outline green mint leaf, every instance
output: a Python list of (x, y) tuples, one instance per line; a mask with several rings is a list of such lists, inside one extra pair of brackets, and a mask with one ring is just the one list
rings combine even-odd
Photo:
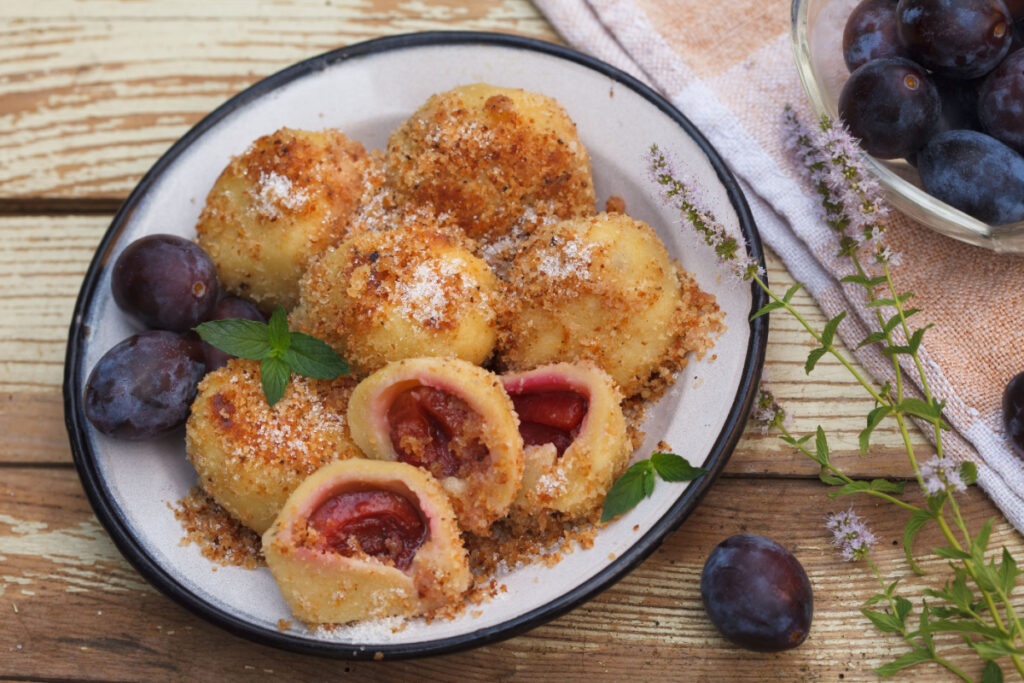
[(751, 316), (751, 321), (770, 312), (784, 307), (784, 304), (778, 301), (772, 301), (764, 306)]
[(686, 459), (678, 455), (671, 453), (656, 452), (652, 454), (650, 460), (655, 471), (661, 479), (667, 482), (676, 482), (691, 481), (707, 473), (707, 469), (691, 466)]
[(972, 462), (968, 461), (964, 461), (959, 466), (959, 473), (965, 485), (969, 486), (976, 483), (978, 474), (976, 465)]
[(828, 352), (826, 348), (822, 347), (813, 349), (809, 354), (805, 366), (805, 374), (809, 374), (814, 368), (819, 360)]
[(968, 633), (981, 635), (987, 638), (997, 639), (1001, 637), (1001, 633), (997, 628), (983, 624), (973, 620), (960, 620), (954, 621), (947, 619), (932, 620), (928, 625), (928, 633), (944, 633), (948, 632), (959, 633)]
[(289, 348), (291, 337), (288, 327), (287, 315), (283, 307), (278, 306), (272, 314), (267, 326), (268, 328), (268, 339), (273, 351), (280, 355)]
[(993, 640), (969, 641), (967, 643), (973, 647), (981, 658), (987, 660), (993, 660), (998, 659), (1004, 656), (1024, 654), (1024, 649), (1017, 648), (1003, 640)]
[(842, 478), (830, 474), (829, 471), (822, 467), (818, 476), (820, 481), (828, 485), (833, 486), (843, 485), (845, 482)]
[(888, 493), (902, 494), (906, 484), (904, 481), (894, 482), (884, 479), (875, 479), (870, 482), (870, 490)]
[(988, 660), (982, 674), (981, 683), (1004, 683), (1004, 677), (1001, 669), (995, 661)]
[(830, 460), (830, 453), (825, 432), (820, 425), (817, 428), (815, 436), (815, 449), (818, 462), (823, 465), (829, 464)]
[(932, 549), (935, 554), (945, 559), (971, 559), (971, 555), (963, 551), (949, 547), (939, 547)]
[(268, 328), (266, 324), (256, 321), (244, 319), (225, 319), (205, 322), (194, 328), (202, 340), (222, 351), (238, 357), (255, 360), (261, 360), (270, 352), (271, 348), (268, 337)]
[(822, 333), (822, 344), (824, 347), (828, 347), (832, 346), (835, 334), (841, 321), (845, 318), (847, 312), (843, 311), (836, 316), (828, 321), (825, 326)]
[(287, 363), (281, 359), (269, 354), (261, 363), (261, 375), (262, 385), (267, 402), (272, 408), (283, 396), (290, 377), (290, 371)]
[[(648, 486), (653, 487), (653, 469), (649, 459), (635, 463), (613, 484), (606, 497), (602, 510), (601, 523), (605, 522), (633, 508), (644, 498), (649, 495)], [(648, 479), (652, 480), (650, 484), (646, 483)]]
[(845, 485), (837, 491), (832, 491), (827, 494), (830, 499), (835, 499), (839, 497), (860, 493), (871, 490), (871, 486), (869, 482), (865, 481), (855, 481)]
[(782, 298), (783, 302), (789, 303), (792, 299), (795, 294), (803, 287), (803, 284), (798, 282), (790, 287), (788, 289)]
[(874, 669), (874, 672), (881, 677), (890, 677), (903, 670), (914, 665), (932, 660), (931, 654), (923, 649), (916, 649), (881, 667)]
[(941, 418), (941, 413), (939, 408), (932, 404), (916, 398), (906, 398), (894, 407), (902, 412), (927, 420), (933, 420)]
[(912, 603), (901, 596), (897, 596), (894, 598), (895, 606), (895, 617), (899, 620), (900, 624), (905, 626), (905, 622), (912, 609)]
[(862, 455), (866, 455), (869, 447), (871, 434), (874, 430), (891, 411), (891, 407), (886, 405), (875, 407), (868, 415), (866, 428), (859, 433), (858, 439), (860, 450)]
[(1005, 547), (1002, 548), (1002, 561), (997, 574), (1000, 587), (1003, 593), (1009, 596), (1015, 587), (1017, 578), (1021, 573), (1017, 568), (1016, 562)]
[(878, 629), (886, 633), (897, 633), (901, 631), (902, 625), (898, 619), (893, 615), (887, 613), (866, 609), (861, 609), (862, 614), (868, 618)]
[(292, 371), (304, 376), (319, 379), (330, 380), (342, 375), (348, 374), (349, 370), (348, 364), (327, 344), (318, 338), (298, 332), (292, 332), (290, 345), (282, 357), (288, 364)]
[(886, 336), (884, 332), (876, 331), (871, 333), (858, 344), (857, 349), (870, 345), (870, 344), (882, 342), (886, 341)]
[(870, 606), (887, 599), (887, 595), (879, 593), (881, 594), (876, 594), (867, 600), (862, 604), (865, 606)]
[(917, 510), (911, 516), (905, 526), (903, 537), (903, 542), (906, 558), (909, 565), (916, 574), (921, 575), (925, 573), (916, 563), (913, 556), (912, 549), (913, 541), (917, 534), (926, 523), (934, 518), (933, 514), (926, 510)]

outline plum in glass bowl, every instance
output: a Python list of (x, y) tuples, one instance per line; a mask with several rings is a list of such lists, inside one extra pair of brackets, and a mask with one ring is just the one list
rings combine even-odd
[[(825, 115), (838, 120), (840, 92), (851, 75), (844, 58), (843, 35), (848, 19), (861, 0), (792, 0), (792, 39), (797, 69), (815, 116)], [(940, 233), (961, 241), (1002, 252), (1024, 252), (1024, 221), (995, 225), (990, 225), (928, 194), (923, 188), (917, 169), (904, 159), (879, 159), (865, 154), (866, 166), (883, 187), (891, 204), (900, 211)]]

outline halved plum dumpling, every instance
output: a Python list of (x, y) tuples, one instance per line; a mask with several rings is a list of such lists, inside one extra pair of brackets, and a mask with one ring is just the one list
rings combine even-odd
[(614, 480), (626, 466), (632, 449), (620, 404), (621, 392), (608, 374), (589, 361), (546, 365), (524, 372), (505, 374), (501, 380), (518, 414), (525, 452), (523, 485), (515, 503), (516, 508), (532, 512), (545, 509), (559, 512), (572, 517), (585, 516), (602, 502)]
[(454, 601), (470, 587), (471, 579), (467, 558), (449, 499), (436, 481), (420, 469), (402, 463), (360, 459), (337, 462), (315, 472), (294, 491), (270, 529), (262, 536), (266, 562), (294, 616), (310, 624), (339, 623), (360, 619), (421, 614)]
[(348, 419), (354, 441), (368, 457), (385, 460), (396, 460), (420, 467), (434, 475), (451, 498), (459, 525), (466, 530), (485, 536), (492, 522), (506, 515), (519, 489), (523, 470), (523, 447), (511, 401), (495, 375), (468, 362), (452, 358), (415, 358), (391, 363), (363, 380), (353, 392), (349, 405)]

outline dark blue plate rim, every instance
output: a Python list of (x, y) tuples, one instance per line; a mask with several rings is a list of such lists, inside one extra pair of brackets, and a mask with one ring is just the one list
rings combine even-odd
[[(593, 69), (641, 95), (679, 125), (705, 154), (726, 190), (736, 212), (749, 255), (763, 265), (764, 255), (758, 231), (738, 182), (706, 138), (681, 112), (648, 86), (619, 69), (567, 47), (530, 38), (488, 32), (425, 32), (380, 38), (345, 47), (297, 63), (258, 82), (225, 102), (193, 127), (165, 153), (143, 177), (116, 214), (89, 267), (77, 300), (70, 328), (63, 383), (65, 416), (74, 462), (94, 512), (126, 559), (154, 586), (187, 609), (234, 634), (256, 642), (296, 652), (346, 659), (396, 659), (452, 653), (513, 637), (561, 615), (610, 586), (646, 559), (693, 511), (723, 469), (741, 435), (747, 417), (754, 402), (765, 357), (768, 327), (766, 315), (749, 322), (750, 336), (741, 379), (730, 411), (704, 465), (710, 472), (690, 485), (663, 517), (625, 552), (594, 577), (538, 608), (497, 625), (461, 635), (436, 640), (390, 645), (341, 643), (308, 639), (261, 627), (214, 606), (179, 583), (177, 579), (149, 556), (126, 522), (98, 470), (97, 461), (89, 442), (79, 379), (87, 335), (86, 314), (111, 255), (110, 248), (147, 191), (168, 166), (205, 131), (249, 102), (294, 80), (339, 62), (390, 51), (429, 46), (476, 44), (526, 50), (546, 54)], [(766, 304), (765, 294), (753, 283), (751, 314)]]

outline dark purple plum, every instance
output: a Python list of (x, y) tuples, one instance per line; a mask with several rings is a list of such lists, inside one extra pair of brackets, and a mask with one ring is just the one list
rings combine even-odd
[(852, 72), (871, 59), (890, 57), (907, 57), (909, 53), (900, 40), (897, 29), (896, 16), (896, 0), (862, 0), (851, 13), (845, 26), (843, 37), (843, 53), (847, 68)]
[(1002, 406), (1007, 437), (1011, 440), (1020, 455), (1024, 458), (1024, 371), (1011, 379), (1004, 391)]
[(986, 77), (980, 89), (978, 110), (981, 122), (985, 131), (997, 139), (1019, 152), (1024, 154), (1024, 50), (1018, 50), (1009, 55), (995, 70)]
[(717, 546), (708, 557), (701, 574), (701, 595), (706, 610), (712, 622), (726, 638), (740, 646), (757, 651), (780, 651), (795, 647), (802, 643), (809, 633), (813, 614), (813, 595), (807, 575), (799, 561), (782, 546), (766, 538), (751, 534), (742, 534), (728, 538)]
[(952, 130), (982, 130), (981, 122), (978, 115), (978, 81), (964, 80), (932, 75), (932, 80), (939, 94), (941, 103), (941, 110), (936, 133)]
[[(262, 314), (250, 301), (229, 295), (222, 298), (204, 321), (240, 318), (263, 322), (267, 322)], [(228, 360), (236, 357), (201, 341), (207, 371), (210, 372), (226, 364)]]
[(204, 250), (188, 240), (174, 235), (158, 234), (141, 238), (126, 247), (114, 264), (111, 285), (115, 301), (124, 311), (135, 317), (147, 327), (182, 332), (190, 329), (206, 318), (216, 303), (219, 291), (219, 282), (215, 266)]
[(1024, 220), (1024, 157), (992, 137), (976, 131), (955, 130), (942, 133), (934, 137), (918, 156), (918, 168), (922, 183), (926, 191), (941, 200), (989, 224), (996, 225)]
[(1013, 20), (1019, 22), (1024, 20), (1024, 0), (1003, 0)]
[(199, 345), (177, 333), (166, 331), (151, 331), (129, 337), (116, 345), (102, 356), (87, 380), (84, 399), (87, 419), (101, 432), (120, 439), (137, 440), (151, 438), (171, 430), (185, 423), (199, 383), (206, 371)]
[(1009, 50), (1012, 35), (1012, 22), (1003, 0), (899, 0), (897, 8), (897, 23), (899, 35), (914, 60), (942, 75), (967, 79), (979, 77), (994, 69)]
[(871, 60), (853, 72), (841, 91), (839, 102), (839, 113), (848, 126), (853, 136), (860, 139), (862, 148), (873, 156), (886, 159), (910, 156), (925, 144), (936, 128), (941, 108), (938, 92), (925, 71), (913, 62), (900, 57)]

